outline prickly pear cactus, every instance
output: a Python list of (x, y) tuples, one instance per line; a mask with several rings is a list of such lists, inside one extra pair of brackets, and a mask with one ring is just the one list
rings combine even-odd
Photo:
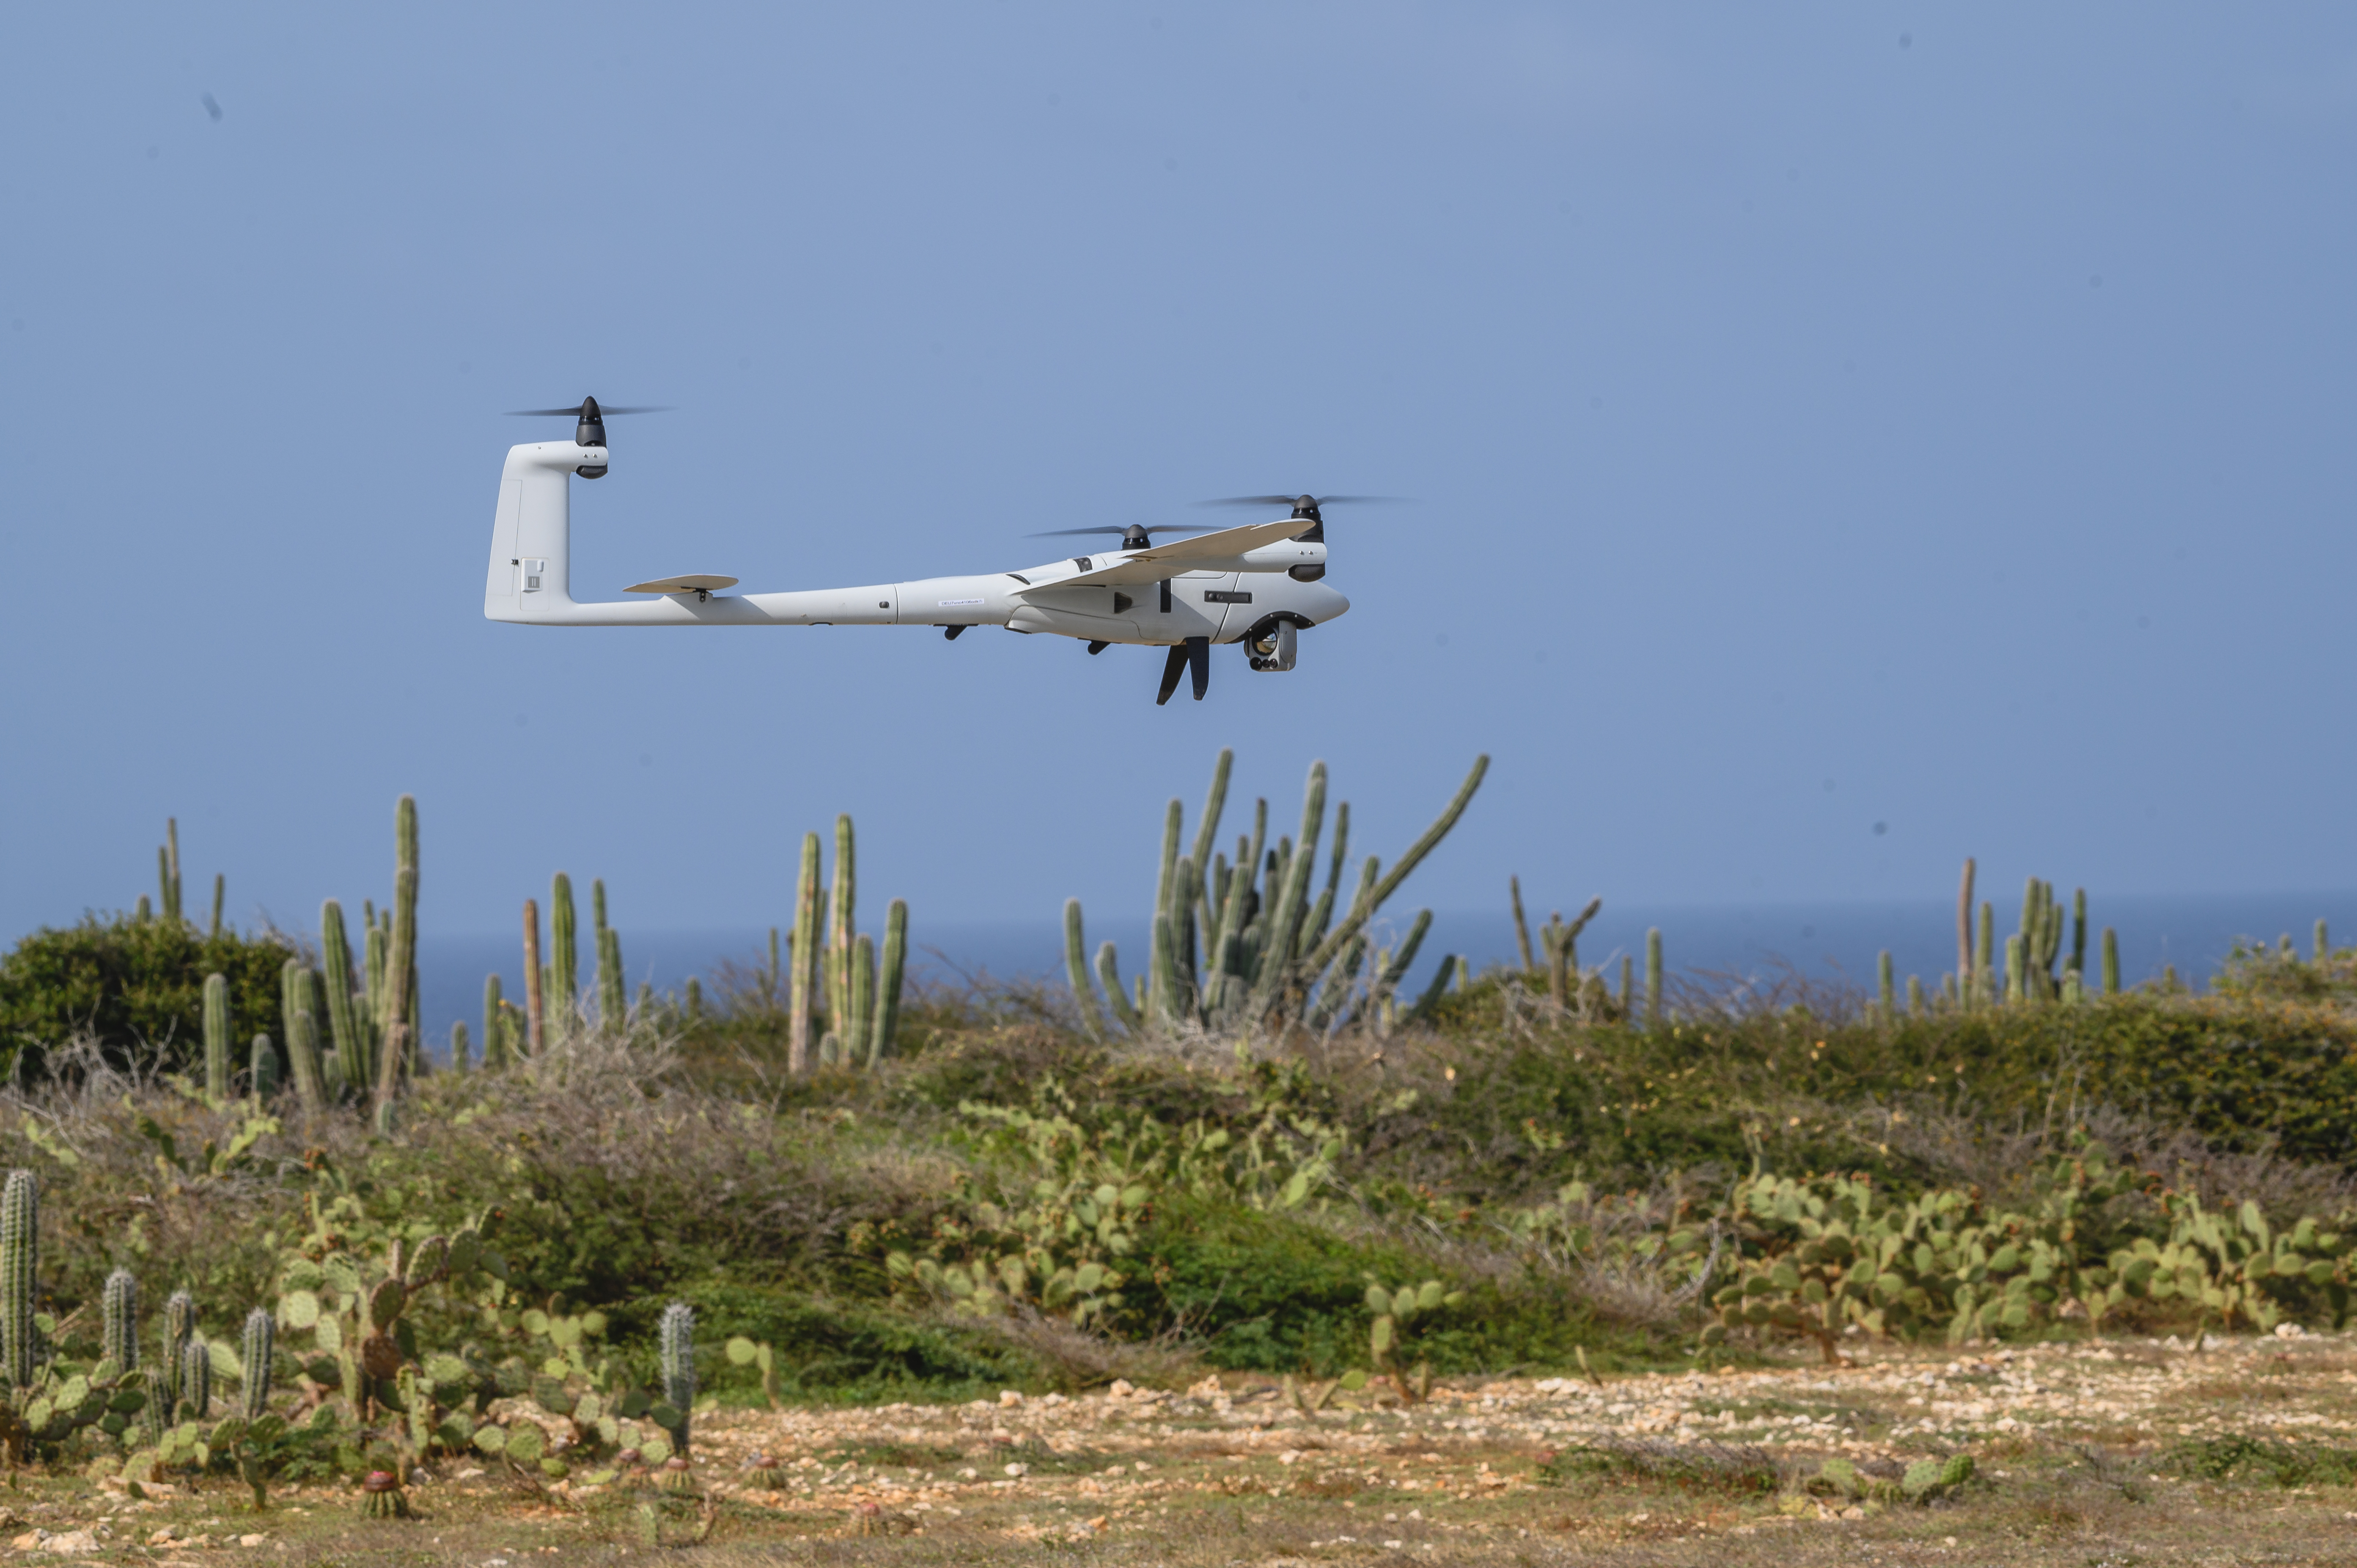
[(1404, 1284), (1393, 1290), (1371, 1280), (1364, 1301), (1373, 1316), (1369, 1340), (1373, 1366), (1392, 1378), (1404, 1395), (1412, 1399), (1422, 1397), (1429, 1377), (1428, 1368), (1419, 1368), (1413, 1386), (1403, 1370), (1417, 1330), (1441, 1311), (1461, 1305), (1467, 1298), (1464, 1291), (1448, 1291), (1437, 1278), (1416, 1284)]

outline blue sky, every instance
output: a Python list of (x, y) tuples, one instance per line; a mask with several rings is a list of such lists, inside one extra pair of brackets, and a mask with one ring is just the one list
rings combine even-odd
[[(1540, 906), (1946, 897), (1966, 853), (2006, 910), (2027, 872), (2110, 895), (2350, 887), (2349, 618), (2357, 14), (2342, 6), (935, 5), (931, 6), (20, 7), (0, 21), (0, 517), (12, 592), (0, 628), (11, 741), (0, 761), (0, 927), (14, 932), (136, 898), (167, 814), (178, 816), (191, 884), (228, 870), (232, 915), (309, 927), (321, 897), (383, 896), (397, 792), (421, 800), (428, 928), (495, 932), (556, 867), (607, 879), (626, 929), (753, 927), (786, 919), (799, 834), (855, 812), (869, 908), (896, 893), (941, 920), (1051, 918), (1066, 894), (1129, 912), (1149, 897), (1161, 801), (1199, 795), (1217, 747), (1289, 818), (1308, 761), (1326, 757), (1366, 849), (1395, 854), (1483, 751), (1496, 762), (1476, 807), (1404, 898), (1486, 909), (1517, 871)], [(576, 488), (576, 594), (689, 570), (786, 589), (1017, 566), (1051, 553), (1037, 529), (1191, 519), (1196, 498), (1298, 488), (1416, 497), (1332, 519), (1333, 577), (1356, 608), (1305, 638), (1298, 671), (1258, 676), (1222, 649), (1208, 702), (1152, 705), (1158, 655), (995, 630), (535, 631), (479, 619), (482, 564), (503, 448), (560, 431), (500, 413), (582, 396), (678, 408), (616, 425), (613, 475)]]

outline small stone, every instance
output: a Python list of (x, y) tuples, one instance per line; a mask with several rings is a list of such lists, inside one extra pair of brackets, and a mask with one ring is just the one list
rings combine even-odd
[(1005, 1390), (999, 1394), (999, 1403), (1002, 1408), (1018, 1407), (1025, 1402), (1025, 1396), (1017, 1391)]

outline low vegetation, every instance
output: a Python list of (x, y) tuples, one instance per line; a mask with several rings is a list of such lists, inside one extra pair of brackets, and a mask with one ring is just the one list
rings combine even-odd
[[(1314, 778), (1298, 839), (1266, 846), (1265, 805), (1232, 863), (1168, 817), (1154, 954), (1130, 988), (1108, 943), (1090, 963), (1071, 909), (1071, 986), (903, 984), (909, 913), (896, 906), (882, 947), (854, 932), (847, 820), (832, 886), (810, 841), (795, 928), (770, 963), (662, 996), (621, 993), (619, 939), (594, 888), (595, 981), (576, 973), (570, 883), (552, 890), (553, 940), (524, 1006), (491, 990), (479, 1050), (436, 1067), (417, 1047), (402, 889), (345, 952), (339, 910), (312, 938), (196, 929), (176, 907), (33, 935), (0, 965), (15, 1082), (1, 1105), (0, 1436), (17, 1463), (154, 1485), (233, 1484), (262, 1507), (277, 1488), (350, 1484), (371, 1512), (400, 1514), (414, 1477), (481, 1470), (540, 1496), (639, 1496), (658, 1535), (711, 1519), (695, 1433), (734, 1411), (1238, 1384), (1274, 1389), (1303, 1422), (1409, 1416), (1502, 1376), (1613, 1380), (2044, 1344), (2190, 1344), (2342, 1328), (2357, 1260), (2357, 1039), (2346, 950), (2242, 949), (2206, 993), (2084, 981), (2085, 919), (2034, 884), (2001, 972), (1986, 912), (1954, 977), (1909, 996), (1841, 993), (1788, 976), (1730, 985), (1582, 969), (1577, 921), (1549, 920), (1529, 961), (1475, 972), (1455, 960), (1415, 999), (1395, 993), (1429, 918), (1385, 949), (1372, 912), (1466, 807), (1480, 770), (1390, 876), (1370, 860), (1348, 893), (1340, 843), (1320, 853), (1323, 775)], [(1959, 1446), (1934, 1453), (1769, 1456), (1733, 1435), (1601, 1434), (1529, 1461), (1534, 1484), (1856, 1507), (1954, 1506), (1980, 1485)], [(2148, 1462), (2204, 1484), (2349, 1485), (2340, 1451), (2223, 1434)], [(414, 887), (414, 814), (405, 807), (400, 865)]]

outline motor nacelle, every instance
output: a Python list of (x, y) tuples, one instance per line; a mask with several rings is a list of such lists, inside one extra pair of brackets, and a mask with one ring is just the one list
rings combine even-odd
[(1271, 616), (1255, 624), (1245, 635), (1243, 641), (1251, 670), (1264, 672), (1286, 671), (1295, 668), (1297, 655), (1297, 626), (1292, 618), (1281, 616)]

